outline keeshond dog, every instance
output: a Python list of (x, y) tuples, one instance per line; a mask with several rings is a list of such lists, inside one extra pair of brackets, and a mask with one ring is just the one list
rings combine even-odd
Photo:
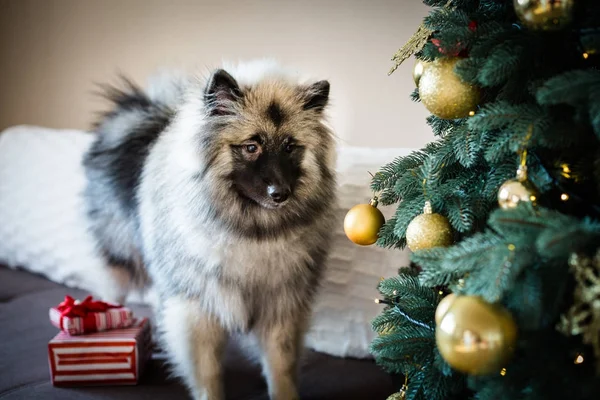
[(335, 140), (324, 115), (328, 103), (330, 86), (327, 80), (302, 82), (271, 64), (249, 64), (214, 70), (207, 79), (185, 77), (168, 80), (143, 90), (129, 82), (122, 88), (109, 87), (106, 92), (113, 105), (95, 125), (96, 138), (83, 161), (89, 183), (84, 193), (92, 234), (115, 276), (114, 282), (100, 283), (99, 289), (109, 288), (116, 301), (122, 301), (130, 285), (151, 285), (158, 295), (155, 316), (160, 342), (168, 355), (175, 374), (181, 377), (195, 399), (224, 399), (221, 358), (227, 339), (233, 335), (251, 339), (256, 345), (271, 399), (297, 400), (297, 366), (313, 303), (328, 252), (335, 200)]

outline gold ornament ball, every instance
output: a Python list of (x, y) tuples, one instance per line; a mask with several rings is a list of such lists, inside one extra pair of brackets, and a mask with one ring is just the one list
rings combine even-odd
[(460, 58), (456, 57), (447, 57), (443, 58), (439, 58), (427, 65), (422, 74), (419, 81), (419, 92), (420, 98), (425, 107), (433, 114), (438, 117), (444, 119), (454, 119), (467, 117), (475, 111), (480, 99), (480, 92), (479, 88), (463, 81), (454, 71), (456, 65)]
[(430, 203), (426, 203), (423, 213), (414, 218), (409, 224), (406, 231), (406, 235), (407, 245), (411, 251), (415, 251), (429, 248), (449, 246), (453, 241), (453, 235), (451, 226), (448, 220), (445, 216), (432, 212)]
[(449, 309), (451, 305), (457, 297), (454, 293), (450, 293), (441, 300), (438, 304), (435, 314), (435, 321), (438, 326), (440, 324), (442, 319)]
[(405, 392), (396, 392), (398, 393), (394, 393), (387, 398), (387, 400), (404, 400), (406, 399)]
[(563, 28), (569, 24), (572, 20), (574, 4), (575, 0), (514, 0), (514, 9), (521, 22), (528, 28), (536, 30), (558, 30)]
[(417, 59), (414, 66), (413, 71), (413, 79), (417, 87), (419, 86), (419, 82), (422, 75), (425, 69), (429, 63), (425, 61)]
[(499, 305), (493, 305), (476, 296), (459, 296), (454, 301), (439, 323), (436, 328), (436, 343), (442, 357), (456, 370), (472, 375), (485, 375), (499, 372), (509, 360), (513, 353), (517, 337), (517, 326), (509, 312)]
[(385, 222), (385, 218), (381, 212), (376, 206), (376, 202), (371, 201), (371, 204), (359, 204), (350, 209), (346, 215), (344, 221), (344, 230), (348, 238), (356, 244), (365, 246), (374, 244), (377, 240), (379, 231)]
[(498, 202), (500, 207), (504, 209), (512, 209), (517, 207), (520, 202), (530, 202), (535, 204), (538, 197), (536, 189), (533, 186), (528, 180), (512, 179), (502, 184), (498, 192)]

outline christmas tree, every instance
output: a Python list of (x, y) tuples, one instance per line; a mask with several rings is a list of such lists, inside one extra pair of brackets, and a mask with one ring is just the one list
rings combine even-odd
[[(378, 198), (349, 213), (345, 226), (348, 236), (363, 246), (377, 240), (377, 246), (412, 249), (411, 265), (399, 266), (399, 275), (380, 281), (382, 312), (372, 323), (377, 335), (371, 350), (380, 366), (400, 378), (397, 392), (389, 398), (434, 400), (463, 399), (591, 399), (600, 397), (600, 70), (600, 1), (592, 0), (424, 0), (432, 9), (416, 33), (394, 57), (395, 67), (410, 57), (416, 58), (413, 76), (417, 87), (411, 97), (432, 112), (427, 121), (438, 139), (423, 149), (384, 166), (373, 176), (372, 187)], [(397, 213), (380, 228), (377, 202), (388, 205), (397, 204)]]

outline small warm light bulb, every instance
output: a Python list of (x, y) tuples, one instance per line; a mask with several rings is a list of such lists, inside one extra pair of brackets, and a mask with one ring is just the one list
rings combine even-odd
[(569, 195), (566, 193), (562, 193), (560, 197), (562, 201), (566, 201), (569, 200)]
[(439, 295), (443, 295), (443, 291), (441, 290), (439, 290), (438, 293)]
[(531, 194), (530, 199), (531, 202), (535, 202), (537, 199), (538, 198), (534, 195), (532, 195)]
[(501, 376), (505, 376), (507, 372), (506, 368), (502, 368), (500, 372), (500, 374)]
[(469, 113), (469, 117), (470, 115), (471, 117), (475, 115), (475, 111), (470, 111)]
[(562, 175), (566, 178), (570, 178), (571, 170), (568, 164), (565, 163), (561, 165), (562, 171)]
[(513, 244), (509, 244), (508, 247), (508, 248), (510, 251), (514, 251), (516, 248), (517, 247)]
[(583, 58), (587, 60), (589, 58), (589, 54), (586, 52), (583, 53)]
[(377, 304), (380, 304), (380, 299), (376, 298), (375, 300), (374, 298), (374, 302)]
[(574, 361), (574, 364), (582, 364), (584, 361), (584, 357), (580, 354), (579, 354)]

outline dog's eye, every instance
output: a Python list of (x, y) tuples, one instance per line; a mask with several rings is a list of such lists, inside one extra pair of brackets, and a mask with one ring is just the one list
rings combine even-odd
[(285, 150), (287, 153), (291, 153), (295, 148), (294, 144), (290, 143), (289, 143), (285, 145)]
[(254, 144), (249, 144), (245, 146), (245, 150), (249, 153), (256, 153), (258, 150), (258, 146)]

